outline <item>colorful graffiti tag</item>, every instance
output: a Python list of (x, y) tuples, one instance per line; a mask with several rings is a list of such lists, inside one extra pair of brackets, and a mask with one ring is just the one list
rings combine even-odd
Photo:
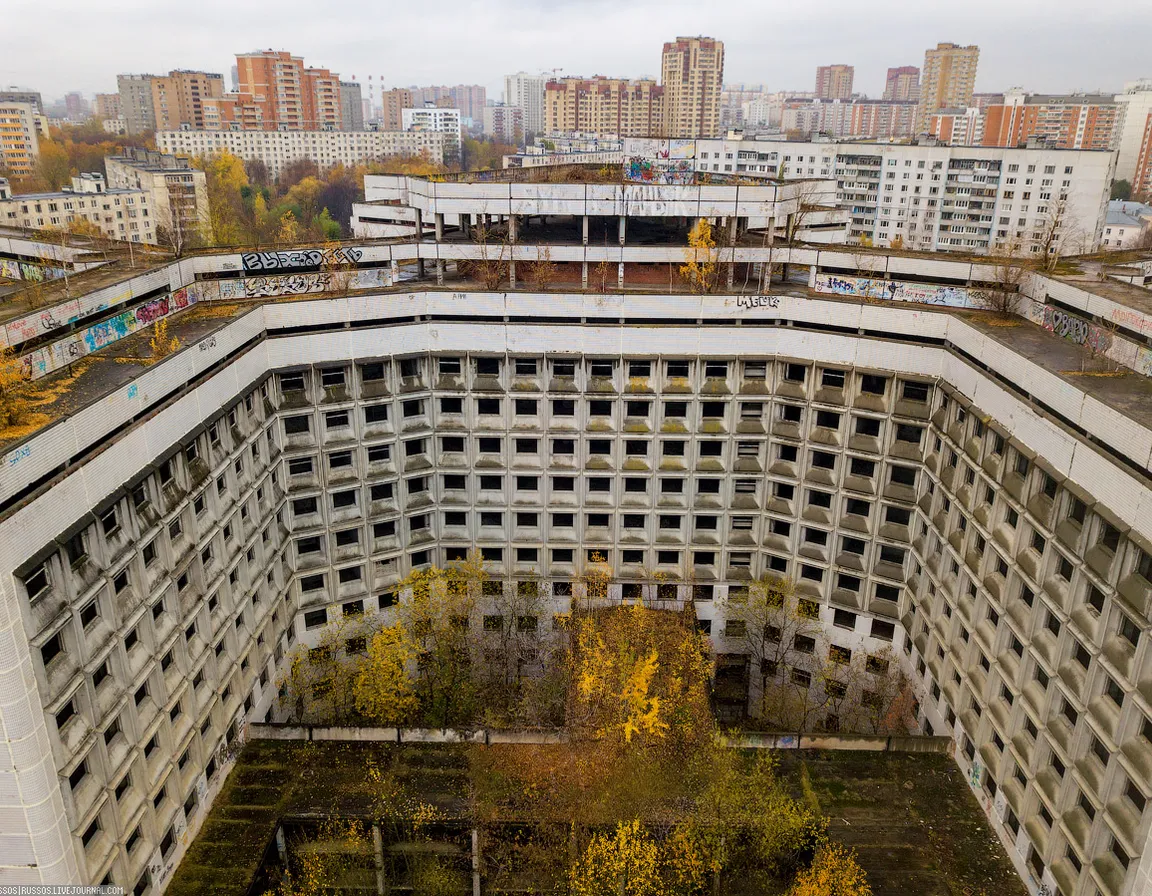
[(350, 247), (331, 247), (333, 248), (243, 253), (241, 259), (245, 271), (286, 271), (326, 265), (354, 264), (359, 262), (363, 255), (362, 250)]
[(623, 179), (628, 182), (665, 185), (694, 185), (696, 177), (695, 169), (691, 160), (655, 160), (637, 157), (632, 157), (623, 163)]
[[(198, 302), (198, 294), (194, 289), (182, 288), (169, 295), (161, 296), (102, 321), (83, 328), (58, 341), (22, 356), (21, 361), (25, 369), (32, 378), (38, 378), (61, 368), (92, 352), (96, 351), (151, 325), (156, 321)], [(52, 318), (44, 321), (45, 329), (54, 329), (58, 322), (53, 316), (59, 309), (42, 313)]]
[(964, 308), (979, 307), (979, 301), (967, 288), (932, 284), (920, 284), (901, 281), (823, 274), (817, 273), (813, 287), (816, 292), (834, 295), (860, 297)]
[(67, 272), (62, 268), (52, 266), (21, 262), (14, 259), (0, 259), (0, 278), (14, 280), (22, 280), (36, 282), (61, 278)]

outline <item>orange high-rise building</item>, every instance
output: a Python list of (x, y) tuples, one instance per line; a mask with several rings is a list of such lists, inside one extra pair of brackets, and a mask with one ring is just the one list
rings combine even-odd
[(238, 84), (241, 104), (254, 106), (254, 110), (240, 115), (239, 120), (259, 119), (262, 127), (271, 129), (308, 130), (340, 129), (342, 120), (339, 76), (326, 69), (305, 67), (303, 59), (284, 51), (269, 50), (237, 55)]
[(1007, 94), (1003, 103), (988, 105), (984, 111), (983, 146), (1018, 147), (1033, 139), (1042, 140), (1060, 149), (1095, 149), (1106, 150), (1112, 147), (1119, 109), (1112, 95), (1078, 94), (1063, 96), (1031, 95), (1016, 92)]

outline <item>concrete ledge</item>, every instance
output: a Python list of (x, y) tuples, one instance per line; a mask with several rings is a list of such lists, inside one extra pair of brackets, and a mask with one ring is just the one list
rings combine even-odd
[[(569, 735), (563, 729), (446, 729), (344, 726), (299, 726), (280, 723), (254, 723), (249, 726), (249, 738), (260, 740), (304, 740), (332, 742), (390, 742), (404, 744), (495, 744), (556, 745), (569, 742)], [(911, 735), (883, 736), (749, 732), (723, 739), (726, 746), (737, 749), (820, 750), (866, 752), (936, 753), (951, 755), (955, 749), (952, 738)]]
[(828, 735), (802, 735), (799, 739), (799, 749), (814, 749), (882, 752), (889, 749), (889, 738), (885, 736), (850, 736)]
[(486, 732), (482, 729), (472, 730), (414, 728), (406, 728), (399, 731), (399, 743), (406, 743), (449, 744), (462, 743), (475, 743), (484, 744)]
[(568, 736), (563, 730), (488, 730), (486, 734), (488, 744), (557, 744), (566, 743), (570, 740)]
[(898, 752), (921, 753), (925, 752), (940, 753), (950, 755), (954, 753), (955, 742), (951, 737), (905, 736), (895, 735), (889, 738), (889, 751)]
[(311, 740), (311, 729), (307, 726), (297, 726), (280, 723), (251, 723), (248, 727), (248, 738), (253, 739), (278, 740)]
[(326, 726), (324, 727), (312, 727), (311, 732), (311, 740), (316, 741), (338, 741), (389, 742), (398, 743), (400, 739), (400, 729), (394, 727)]

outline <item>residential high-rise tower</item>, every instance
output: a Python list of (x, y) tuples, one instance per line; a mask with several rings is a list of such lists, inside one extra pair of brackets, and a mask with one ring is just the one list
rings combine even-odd
[(917, 112), (916, 133), (923, 133), (932, 114), (942, 109), (964, 108), (971, 104), (980, 49), (975, 45), (964, 47), (951, 43), (941, 42), (935, 49), (926, 50), (920, 86), (920, 106)]
[(834, 64), (817, 67), (815, 89), (816, 97), (822, 99), (848, 99), (852, 95), (854, 76), (854, 66), (842, 64)]
[(664, 44), (662, 64), (662, 84), (665, 95), (665, 127), (667, 136), (688, 138), (716, 136), (719, 128), (720, 95), (723, 82), (724, 46), (720, 40), (702, 37), (680, 37)]
[(885, 88), (882, 99), (889, 101), (918, 101), (920, 93), (920, 69), (915, 66), (890, 67), (887, 72)]

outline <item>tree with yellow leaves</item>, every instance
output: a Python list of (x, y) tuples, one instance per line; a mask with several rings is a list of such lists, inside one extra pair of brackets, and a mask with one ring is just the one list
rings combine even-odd
[(245, 241), (246, 235), (241, 225), (245, 211), (240, 193), (249, 184), (242, 160), (225, 150), (212, 155), (195, 159), (193, 165), (205, 171), (209, 205), (210, 235), (215, 246), (237, 245)]
[(300, 240), (301, 236), (301, 229), (294, 213), (290, 209), (282, 215), (276, 234), (275, 241), (277, 246), (294, 244)]
[(159, 360), (172, 354), (180, 347), (180, 339), (176, 336), (169, 336), (168, 317), (163, 317), (156, 320), (153, 327), (153, 334), (149, 342), (153, 360)]
[(688, 234), (688, 247), (684, 253), (685, 262), (679, 269), (680, 275), (693, 293), (705, 294), (714, 292), (718, 282), (719, 267), (718, 260), (719, 255), (716, 242), (713, 236), (711, 226), (705, 218), (699, 218)]
[(417, 657), (416, 691), (423, 713), (442, 727), (471, 721), (478, 689), (472, 674), (470, 624), (479, 596), (487, 577), (479, 552), (473, 552), (467, 559), (454, 563), (446, 569), (435, 567), (415, 570), (397, 586), (403, 597), (397, 613), (399, 623), (403, 625), (416, 646)]
[(618, 823), (614, 832), (593, 834), (587, 847), (570, 868), (569, 891), (572, 896), (658, 896), (666, 891), (661, 873), (661, 848), (637, 820)]
[(872, 896), (872, 890), (863, 869), (859, 864), (853, 851), (833, 842), (826, 842), (817, 852), (811, 866), (799, 873), (792, 887), (788, 892), (788, 896)]
[(29, 397), (32, 381), (28, 370), (21, 359), (11, 348), (0, 349), (0, 428), (22, 424), (29, 413)]
[(581, 613), (574, 621), (569, 722), (576, 733), (618, 744), (650, 744), (655, 741), (670, 741), (681, 746), (712, 736), (712, 718), (708, 702), (708, 677), (710, 665), (703, 641), (686, 615), (653, 610), (637, 605)]
[(380, 724), (397, 724), (405, 721), (416, 711), (417, 703), (409, 666), (415, 655), (415, 647), (403, 626), (395, 624), (379, 630), (372, 638), (368, 648), (367, 661), (362, 664), (355, 676), (354, 697), (357, 711), (368, 720)]
[(551, 253), (549, 248), (537, 248), (537, 259), (527, 264), (527, 278), (533, 289), (539, 292), (545, 292), (557, 277), (557, 266), (551, 259)]

